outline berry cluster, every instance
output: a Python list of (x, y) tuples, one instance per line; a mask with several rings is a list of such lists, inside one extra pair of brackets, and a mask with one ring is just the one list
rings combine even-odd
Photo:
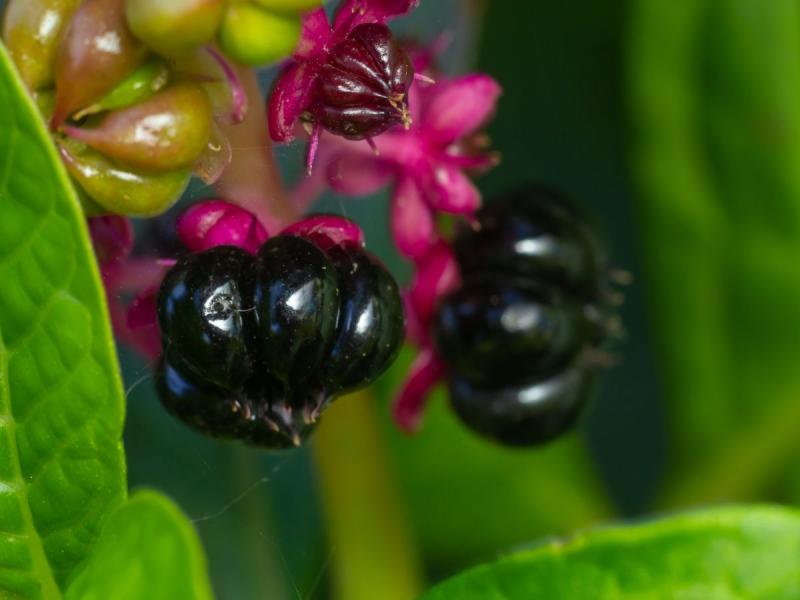
[(299, 445), (333, 397), (370, 384), (391, 364), (404, 338), (402, 303), (394, 280), (378, 261), (369, 255), (352, 235), (344, 239), (331, 236), (313, 220), (307, 225), (302, 222), (263, 244), (255, 256), (236, 246), (219, 246), (184, 257), (166, 274), (158, 298), (158, 313), (164, 353), (159, 375), (159, 389), (165, 408), (191, 426), (216, 437), (235, 438), (266, 447), (281, 448)]
[(300, 35), (303, 12), (320, 5), (320, 0), (131, 0), (10, 0), (7, 5), (1, 33), (25, 83), (34, 94), (44, 116), (48, 119), (63, 160), (82, 193), (81, 199), (89, 215), (120, 214), (135, 216), (160, 215), (179, 199), (193, 174), (210, 184), (218, 181), (231, 159), (231, 147), (220, 126), (242, 122), (246, 109), (246, 97), (230, 60), (247, 64), (271, 62), (290, 54)]
[(512, 445), (542, 444), (560, 435), (574, 423), (590, 395), (599, 350), (614, 327), (604, 258), (598, 243), (575, 208), (562, 195), (540, 188), (533, 188), (497, 200), (477, 213), (475, 222), (458, 230), (453, 246), (463, 283), (440, 301), (434, 322), (434, 339), (439, 355), (447, 366), (451, 404), (466, 426), (487, 437)]

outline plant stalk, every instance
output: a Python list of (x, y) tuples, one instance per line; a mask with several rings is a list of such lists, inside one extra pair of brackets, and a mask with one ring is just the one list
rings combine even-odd
[[(421, 565), (387, 451), (382, 439), (373, 397), (365, 392), (341, 399), (325, 414), (312, 445), (318, 476), (331, 549), (334, 597), (343, 600), (409, 600), (419, 595), (422, 589)], [(243, 124), (223, 128), (232, 146), (233, 161), (217, 185), (220, 195), (255, 214), (272, 234), (299, 217), (287, 195), (273, 156), (262, 99), (254, 70), (241, 68), (239, 75), (248, 96), (250, 109)]]

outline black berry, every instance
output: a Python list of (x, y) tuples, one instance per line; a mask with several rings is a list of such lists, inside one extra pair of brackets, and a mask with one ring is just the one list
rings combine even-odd
[(462, 278), (462, 286), (444, 298), (438, 308), (433, 332), (438, 352), (449, 368), (451, 405), (464, 423), (478, 433), (502, 443), (516, 446), (541, 444), (562, 434), (574, 424), (591, 394), (596, 368), (594, 360), (609, 337), (613, 320), (604, 252), (582, 215), (563, 195), (537, 186), (506, 196), (479, 211), (473, 224), (459, 228), (455, 236), (454, 247)]
[(403, 310), (397, 286), (385, 268), (356, 244), (325, 245), (300, 237), (280, 235), (265, 243), (255, 257), (235, 247), (218, 247), (181, 259), (164, 278), (159, 296), (158, 307), (164, 353), (159, 371), (158, 386), (163, 405), (174, 415), (196, 429), (212, 436), (237, 439), (272, 448), (296, 447), (313, 428), (322, 410), (335, 396), (371, 383), (387, 368), (399, 350), (404, 337)]
[(461, 420), (473, 430), (490, 439), (512, 446), (526, 446), (545, 443), (559, 437), (573, 427), (581, 413), (591, 389), (593, 374), (578, 367), (571, 367), (550, 377), (525, 384), (485, 388), (478, 387), (457, 376), (453, 377), (449, 385), (451, 405)]

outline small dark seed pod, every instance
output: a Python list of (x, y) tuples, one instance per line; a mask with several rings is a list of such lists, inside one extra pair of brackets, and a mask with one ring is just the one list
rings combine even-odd
[(569, 430), (576, 422), (591, 393), (593, 378), (591, 373), (574, 366), (550, 378), (521, 385), (486, 389), (474, 386), (458, 376), (453, 377), (449, 385), (451, 405), (460, 418), (469, 428), (486, 437), (506, 445), (523, 446), (542, 444), (557, 438)]
[(354, 141), (376, 136), (396, 125), (409, 123), (407, 96), (414, 74), (413, 67), (408, 56), (399, 44), (395, 41), (389, 28), (380, 24), (363, 24), (356, 27), (346, 39), (336, 45), (331, 52), (329, 61), (323, 68), (318, 81), (313, 116), (325, 129)]

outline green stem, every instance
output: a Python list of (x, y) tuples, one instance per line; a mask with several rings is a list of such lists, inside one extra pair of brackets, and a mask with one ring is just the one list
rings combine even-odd
[(333, 561), (333, 578), (335, 597), (344, 600), (409, 600), (418, 596), (422, 589), (421, 567), (397, 484), (392, 476), (393, 470), (377, 421), (378, 417), (373, 397), (366, 391), (341, 399), (326, 413), (312, 446), (318, 469)]

